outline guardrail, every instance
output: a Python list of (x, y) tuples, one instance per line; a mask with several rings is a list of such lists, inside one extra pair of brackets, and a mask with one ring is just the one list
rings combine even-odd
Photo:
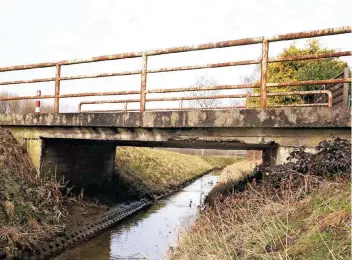
[[(260, 97), (260, 94), (236, 94), (234, 95), (225, 95), (203, 96), (196, 97), (168, 98), (152, 98), (146, 99), (147, 102), (168, 101), (179, 101), (179, 109), (173, 108), (162, 108), (146, 109), (147, 111), (170, 110), (198, 110), (219, 109), (223, 109), (244, 108), (248, 107), (248, 103), (246, 106), (214, 106), (207, 108), (183, 108), (183, 101), (188, 100), (218, 99), (235, 98), (243, 98), (256, 97)], [(314, 95), (318, 94), (327, 96), (328, 103), (305, 104), (283, 105), (274, 105), (270, 107), (276, 107), (293, 106), (297, 107), (302, 106), (306, 107), (309, 106), (326, 106), (331, 107), (332, 105), (333, 99), (331, 91), (325, 90), (318, 90), (316, 91), (306, 91), (286, 92), (268, 93), (267, 96), (282, 96), (305, 95), (310, 94)], [(92, 101), (88, 101), (80, 102), (78, 108), (78, 112), (91, 112), (93, 111), (82, 111), (82, 105), (89, 104), (99, 104), (124, 103), (124, 110), (94, 110), (93, 112), (118, 112), (125, 111), (123, 112), (132, 111), (139, 111), (139, 109), (128, 109), (128, 103), (135, 103), (141, 101), (138, 99), (128, 99), (126, 100), (110, 100)]]
[[(352, 51), (322, 53), (270, 59), (268, 57), (269, 43), (273, 42), (316, 37), (331, 35), (343, 34), (352, 32), (352, 26), (345, 27), (286, 34), (269, 37), (257, 37), (188, 46), (153, 50), (144, 52), (136, 52), (94, 57), (86, 59), (68, 60), (61, 61), (4, 67), (0, 68), (0, 72), (24, 70), (41, 68), (56, 67), (56, 73), (55, 77), (25, 80), (7, 81), (0, 82), (0, 85), (8, 85), (28, 83), (51, 82), (55, 82), (55, 90), (54, 95), (6, 97), (0, 98), (0, 101), (35, 99), (54, 99), (54, 112), (58, 113), (59, 109), (60, 99), (80, 97), (122, 95), (139, 94), (141, 98), (137, 99), (106, 101), (93, 101), (96, 103), (81, 102), (79, 106), (79, 112), (83, 104), (124, 103), (126, 108), (128, 103), (137, 102), (141, 103), (139, 111), (146, 111), (146, 102), (169, 101), (196, 99), (219, 98), (219, 96), (168, 98), (147, 98), (147, 94), (156, 93), (165, 93), (233, 89), (249, 89), (260, 88), (260, 94), (252, 94), (251, 97), (259, 97), (260, 101), (260, 108), (265, 108), (267, 103), (267, 96), (286, 95), (328, 94), (328, 103), (319, 103), (320, 106), (323, 105), (331, 106), (331, 92), (327, 91), (306, 91), (267, 93), (267, 87), (278, 87), (325, 84), (342, 83), (348, 83), (352, 82), (351, 78), (338, 79), (316, 80), (283, 82), (271, 83), (267, 83), (267, 71), (269, 63), (303, 60), (312, 60), (348, 56), (352, 55)], [(157, 73), (225, 67), (247, 65), (251, 64), (261, 64), (261, 78), (260, 83), (256, 84), (228, 85), (222, 85), (203, 87), (196, 87), (147, 90), (147, 75), (153, 73)], [(262, 58), (255, 60), (248, 60), (219, 63), (152, 69), (148, 69), (148, 57), (158, 55), (212, 49), (247, 45), (262, 44)], [(139, 91), (92, 92), (88, 93), (60, 94), (60, 85), (61, 81), (82, 79), (132, 75), (141, 74), (141, 85)], [(142, 62), (141, 70), (86, 75), (66, 76), (61, 76), (61, 67), (68, 65), (79, 64), (122, 59), (128, 58), (141, 58)], [(247, 94), (239, 94), (235, 95), (221, 95), (221, 98), (244, 98), (248, 96)], [(315, 104), (301, 104), (304, 106), (315, 106)]]

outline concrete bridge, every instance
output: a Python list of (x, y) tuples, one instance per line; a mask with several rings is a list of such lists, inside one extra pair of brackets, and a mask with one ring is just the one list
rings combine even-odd
[[(53, 114), (0, 115), (0, 125), (8, 129), (27, 147), (39, 174), (52, 173), (58, 175), (64, 175), (74, 183), (84, 184), (89, 182), (99, 185), (113, 173), (116, 146), (127, 146), (174, 147), (257, 150), (263, 150), (263, 160), (272, 164), (281, 163), (295, 146), (305, 146), (312, 149), (322, 140), (332, 135), (349, 138), (351, 129), (349, 103), (350, 85), (352, 81), (348, 67), (341, 75), (333, 79), (275, 82), (268, 82), (268, 66), (272, 63), (328, 59), (352, 55), (351, 51), (329, 52), (273, 58), (269, 58), (269, 45), (274, 42), (351, 33), (352, 27), (332, 28), (264, 37), (256, 37), (195, 45), (176, 47), (139, 52), (123, 53), (80, 59), (11, 66), (0, 68), (0, 73), (47, 68), (55, 68), (55, 76), (47, 78), (19, 79), (8, 81), (0, 81), (0, 85), (34, 84), (41, 82), (54, 82), (52, 95), (42, 95), (39, 89), (36, 96), (12, 96), (0, 97), (0, 102), (4, 102), (37, 99), (36, 112), (40, 112), (40, 99), (54, 100)], [(159, 89), (147, 88), (147, 77), (152, 74), (239, 66), (256, 65), (260, 67), (260, 81), (252, 84), (241, 84), (198, 86)], [(262, 53), (260, 60), (236, 60), (225, 62), (150, 69), (148, 59), (155, 56), (249, 45), (261, 45)], [(140, 75), (140, 90), (122, 89), (118, 85), (118, 91), (96, 92), (99, 88), (85, 93), (62, 93), (60, 86), (62, 81), (126, 76)], [(131, 58), (140, 59), (141, 67), (135, 70), (67, 76), (62, 74), (61, 68), (80, 64), (121, 60)], [(84, 100), (78, 104), (78, 113), (72, 114), (60, 113), (60, 100), (73, 98), (121, 96), (126, 97), (115, 100)], [(215, 110), (196, 110), (200, 107), (183, 107), (183, 101), (234, 99), (239, 101), (240, 105), (211, 107)], [(124, 108), (113, 112), (93, 113), (81, 108), (88, 105), (111, 104), (124, 104)], [(306, 95), (313, 96), (314, 103), (274, 104), (268, 101), (277, 96), (283, 100), (288, 96), (299, 96), (303, 100)], [(280, 92), (271, 88), (309, 86), (322, 85), (320, 90)], [(158, 102), (170, 103), (179, 101), (179, 108), (172, 107), (158, 108), (161, 112), (147, 112)], [(200, 96), (181, 95), (170, 96), (174, 93), (201, 92)], [(250, 98), (258, 101), (259, 108), (250, 110)], [(139, 103), (139, 109), (131, 108), (129, 103)], [(209, 91), (216, 91), (217, 95), (203, 95)], [(234, 95), (226, 90), (237, 90)]]
[(320, 141), (333, 135), (345, 138), (350, 138), (351, 126), (351, 112), (349, 107), (341, 107), (325, 108), (295, 108), (255, 109), (189, 111), (157, 112), (100, 113), (40, 114), (16, 115), (0, 115), (0, 125), (12, 132), (17, 139), (21, 141), (28, 150), (40, 174), (50, 173), (58, 175), (64, 175), (74, 183), (93, 182), (98, 185), (113, 174), (116, 146), (170, 147), (257, 150), (263, 150), (263, 160), (272, 164), (284, 162), (290, 152), (297, 146), (305, 146), (313, 149)]

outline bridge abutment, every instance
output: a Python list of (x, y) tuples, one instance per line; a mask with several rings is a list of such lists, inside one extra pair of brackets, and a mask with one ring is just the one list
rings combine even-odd
[[(267, 149), (263, 150), (262, 158), (263, 162), (271, 166), (274, 166), (279, 164), (283, 164), (287, 162), (287, 159), (292, 151), (296, 148), (295, 147), (289, 146), (278, 146), (278, 147), (271, 149)], [(306, 147), (305, 152), (315, 153), (316, 151), (314, 147)]]
[(58, 180), (62, 177), (70, 181), (68, 186), (73, 185), (77, 188), (81, 187), (91, 194), (106, 189), (111, 180), (114, 171), (114, 167), (116, 150), (116, 145), (106, 142), (101, 141), (83, 140), (55, 139), (44, 139), (42, 144), (41, 165), (40, 171), (42, 176), (46, 174), (55, 175)]

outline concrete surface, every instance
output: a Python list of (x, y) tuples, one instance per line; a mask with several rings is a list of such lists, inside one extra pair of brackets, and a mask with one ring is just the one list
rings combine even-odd
[(0, 125), (11, 131), (16, 138), (26, 146), (40, 174), (48, 172), (69, 176), (78, 183), (85, 183), (87, 180), (81, 179), (80, 175), (88, 178), (88, 185), (95, 183), (99, 186), (110, 177), (116, 146), (136, 146), (236, 150), (263, 150), (263, 158), (272, 164), (284, 162), (290, 151), (299, 146), (314, 148), (319, 142), (332, 136), (336, 136), (351, 139), (351, 110), (347, 107), (335, 107), (333, 108), (283, 108), (260, 110), (262, 109), (241, 109), (225, 111), (194, 111), (107, 113), (61, 114), (0, 115)]

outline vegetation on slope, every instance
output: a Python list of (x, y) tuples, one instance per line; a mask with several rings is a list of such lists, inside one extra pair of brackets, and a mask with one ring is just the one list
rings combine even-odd
[[(351, 150), (349, 141), (337, 138), (322, 142), (318, 147), (318, 153), (314, 155), (299, 149), (291, 154), (293, 162), (273, 167), (258, 166), (255, 175), (246, 177), (248, 183), (240, 182), (234, 178), (229, 178), (225, 186), (219, 182), (223, 187), (227, 187), (227, 196), (224, 190), (212, 193), (212, 202), (194, 225), (181, 238), (178, 246), (170, 255), (170, 259), (321, 259), (350, 259), (351, 246), (350, 241), (351, 233), (350, 226), (351, 216), (350, 194), (351, 184), (349, 179), (351, 163), (350, 155)], [(236, 171), (234, 167), (233, 175), (243, 176), (243, 170)], [(261, 175), (265, 179), (260, 183)]]
[(124, 187), (129, 187), (128, 193), (139, 196), (143, 196), (149, 194), (162, 194), (171, 190), (177, 189), (181, 185), (213, 169), (225, 167), (228, 164), (233, 163), (235, 159), (220, 157), (211, 157), (211, 158), (182, 154), (168, 151), (145, 148), (123, 147), (118, 147), (116, 155), (116, 171), (117, 183), (125, 183)]
[(211, 165), (214, 168), (218, 169), (222, 169), (229, 165), (233, 164), (237, 159), (235, 157), (225, 156), (202, 156), (201, 158)]
[(221, 172), (217, 185), (211, 190), (206, 199), (206, 203), (211, 205), (215, 202), (214, 200), (216, 197), (216, 202), (218, 202), (230, 195), (234, 194), (234, 192), (240, 189), (240, 183), (248, 176), (252, 173), (254, 168), (262, 162), (259, 160), (254, 160), (250, 161), (246, 160), (242, 160), (244, 161), (239, 161), (229, 165), (224, 168)]
[(25, 246), (31, 246), (45, 242), (48, 237), (61, 230), (65, 227), (65, 223), (64, 219), (65, 211), (61, 203), (62, 199), (60, 188), (57, 182), (45, 179), (39, 180), (35, 169), (26, 151), (15, 139), (8, 131), (0, 128), (0, 258), (6, 254), (9, 257), (16, 254), (18, 248)]

